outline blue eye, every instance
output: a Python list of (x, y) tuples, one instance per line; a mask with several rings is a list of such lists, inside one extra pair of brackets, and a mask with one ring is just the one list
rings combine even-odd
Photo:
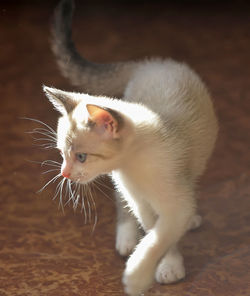
[(86, 159), (87, 155), (86, 153), (76, 153), (76, 155), (75, 155), (77, 160), (82, 163), (84, 163)]

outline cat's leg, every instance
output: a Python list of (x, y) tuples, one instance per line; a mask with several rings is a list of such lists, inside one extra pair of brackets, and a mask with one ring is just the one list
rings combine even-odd
[(162, 284), (167, 284), (176, 282), (184, 278), (185, 276), (185, 270), (184, 266), (183, 257), (179, 251), (177, 247), (177, 245), (172, 245), (169, 249), (166, 254), (161, 260), (157, 267), (156, 271), (155, 276), (156, 281)]
[[(178, 249), (177, 245), (173, 245), (175, 246), (170, 247), (166, 254), (161, 260), (156, 270), (155, 277), (156, 281), (162, 284), (167, 284), (176, 282), (184, 278), (185, 276), (185, 269), (183, 259), (183, 257)], [(202, 219), (200, 215), (196, 214), (190, 219), (190, 221), (188, 224), (187, 230), (192, 230), (197, 228), (201, 225)]]
[(170, 189), (165, 192), (171, 192), (172, 196), (163, 202), (162, 196), (158, 197), (154, 197), (154, 210), (158, 217), (156, 222), (154, 225), (140, 242), (133, 253), (128, 260), (126, 266), (123, 278), (126, 293), (130, 295), (139, 295), (144, 291), (149, 288), (154, 278), (156, 268), (158, 262), (171, 247), (176, 244), (187, 230), (187, 225), (194, 214), (193, 198), (187, 196), (191, 192), (188, 190), (181, 191), (181, 187), (170, 190)]
[(116, 240), (116, 249), (121, 256), (126, 256), (130, 254), (133, 250), (137, 244), (140, 235), (138, 226), (136, 218), (130, 213), (128, 208), (125, 202), (121, 200), (120, 196), (117, 193), (116, 197), (117, 201), (117, 217)]
[(150, 205), (146, 202), (140, 199), (136, 201), (135, 200), (134, 205), (136, 206), (132, 207), (134, 214), (137, 218), (138, 221), (145, 233), (147, 233), (154, 225), (157, 219), (157, 216)]
[[(170, 247), (166, 254), (161, 260), (156, 270), (155, 277), (156, 281), (162, 284), (167, 284), (176, 282), (184, 278), (185, 276), (185, 269), (183, 259), (183, 257), (178, 249), (177, 245), (172, 245), (174, 246)], [(192, 230), (197, 228), (201, 225), (202, 219), (200, 215), (196, 214), (190, 219), (190, 221), (188, 224), (187, 230)]]

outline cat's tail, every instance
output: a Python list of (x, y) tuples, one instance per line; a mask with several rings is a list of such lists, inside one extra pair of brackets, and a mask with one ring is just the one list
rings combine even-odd
[(85, 92), (94, 95), (103, 95), (120, 97), (123, 93), (126, 86), (132, 73), (138, 64), (136, 62), (114, 63), (100, 64), (91, 62), (82, 57), (77, 51), (72, 40), (72, 33), (71, 29), (74, 4), (72, 0), (62, 0), (56, 8), (54, 18), (52, 29), (52, 50), (56, 56), (59, 67), (63, 75), (70, 80), (72, 84), (81, 88)]

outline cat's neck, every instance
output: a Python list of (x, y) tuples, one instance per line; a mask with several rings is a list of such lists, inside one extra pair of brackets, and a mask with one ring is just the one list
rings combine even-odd
[(163, 173), (166, 174), (166, 166), (169, 161), (170, 164), (170, 161), (166, 155), (167, 146), (164, 143), (163, 136), (159, 130), (159, 126), (154, 128), (150, 127), (145, 127), (138, 131), (136, 136), (130, 146), (127, 150), (120, 164), (120, 167), (115, 170), (114, 175), (118, 178), (122, 179), (130, 183), (137, 184), (138, 187), (142, 188), (142, 187), (146, 188), (148, 183), (152, 188), (152, 184), (163, 177)]

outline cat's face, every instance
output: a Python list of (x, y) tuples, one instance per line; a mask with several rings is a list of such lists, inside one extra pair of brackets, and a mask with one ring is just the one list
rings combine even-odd
[(119, 141), (115, 141), (111, 138), (106, 138), (100, 135), (96, 127), (89, 127), (89, 123), (78, 122), (70, 116), (64, 116), (59, 119), (58, 128), (58, 141), (57, 145), (62, 155), (63, 159), (61, 170), (63, 176), (77, 182), (85, 183), (90, 181), (101, 174), (108, 173), (116, 168), (116, 164), (119, 158), (120, 145)]
[(123, 143), (121, 136), (121, 131), (123, 128), (124, 122), (120, 115), (113, 111), (95, 105), (87, 104), (83, 100), (77, 99), (72, 100), (71, 93), (62, 92), (54, 89), (44, 88), (47, 95), (56, 108), (62, 113), (62, 117), (58, 120), (57, 141), (57, 147), (60, 151), (63, 158), (61, 169), (61, 175), (78, 183), (86, 183), (94, 179), (99, 175), (108, 173), (117, 168), (121, 160), (121, 154)]

